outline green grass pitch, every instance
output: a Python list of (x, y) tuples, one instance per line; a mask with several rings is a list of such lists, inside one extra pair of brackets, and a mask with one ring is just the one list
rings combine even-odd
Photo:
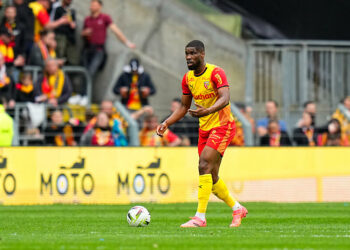
[(126, 214), (131, 205), (63, 205), (41, 206), (0, 206), (0, 249), (164, 249), (350, 249), (350, 203), (304, 203), (300, 204), (260, 203), (244, 203), (249, 211), (248, 217), (244, 219), (240, 228), (228, 228), (231, 221), (231, 210), (222, 203), (209, 203), (207, 218), (208, 228), (180, 229), (179, 225), (187, 220), (195, 212), (196, 204), (189, 204), (139, 204), (148, 208), (151, 214), (151, 222), (149, 226), (144, 228), (130, 228), (126, 221)]

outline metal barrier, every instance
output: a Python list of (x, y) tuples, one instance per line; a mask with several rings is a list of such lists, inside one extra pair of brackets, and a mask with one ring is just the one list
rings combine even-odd
[[(84, 84), (86, 84), (88, 101), (88, 105), (92, 104), (91, 103), (92, 91), (92, 80), (90, 75), (87, 70), (83, 67), (79, 66), (63, 66), (62, 69), (66, 74), (73, 73), (81, 74), (84, 76), (85, 80)], [(24, 67), (25, 72), (26, 71), (31, 71), (32, 73), (33, 78), (33, 82), (36, 82), (39, 76), (39, 75), (42, 71), (42, 67), (38, 66), (28, 65)]]
[[(27, 108), (27, 104), (23, 103), (17, 103), (15, 106), (13, 115), (14, 119), (14, 133), (13, 146), (17, 146), (21, 145), (26, 146), (31, 142), (40, 142), (44, 143), (44, 133), (39, 136), (26, 135), (25, 133), (19, 133), (22, 127), (25, 129), (31, 124), (28, 123), (21, 127), (21, 114), (25, 109), (28, 113)], [(136, 121), (131, 117), (129, 113), (126, 109), (120, 102), (116, 102), (115, 105), (118, 111), (123, 118), (127, 121), (128, 125), (128, 129), (129, 145), (132, 146), (139, 146), (139, 140), (138, 125)], [(44, 129), (48, 126), (48, 109), (53, 107), (49, 105), (45, 105), (44, 112), (44, 118), (40, 126)], [(59, 108), (66, 111), (70, 118), (74, 117), (73, 116), (73, 111), (70, 106), (66, 105), (60, 105)]]
[[(44, 135), (38, 136), (34, 136), (23, 134), (20, 133), (21, 125), (21, 113), (23, 110), (27, 110), (27, 104), (23, 103), (16, 103), (15, 107), (14, 108), (14, 115), (13, 113), (15, 127), (14, 125), (14, 135), (13, 146), (17, 146), (21, 145), (26, 146), (28, 145), (29, 141), (39, 141), (44, 142)], [(46, 105), (45, 104), (44, 113), (44, 118), (41, 125), (44, 129), (46, 128), (48, 123), (47, 119), (48, 115), (48, 109), (52, 106)], [(72, 116), (72, 112), (69, 106), (63, 105), (64, 106), (60, 106), (60, 108), (67, 110), (71, 118)], [(30, 124), (26, 124), (25, 128)]]
[(248, 121), (240, 111), (235, 104), (231, 104), (231, 111), (237, 118), (242, 124), (243, 129), (244, 133), (244, 145), (247, 146), (254, 146), (254, 141), (252, 129), (250, 122)]
[(295, 119), (290, 117), (293, 111), (301, 111), (304, 101), (313, 100), (318, 104), (329, 109), (328, 111), (336, 109), (340, 99), (350, 92), (350, 42), (322, 41), (275, 40), (259, 40), (247, 42), (246, 88), (246, 95), (245, 100), (247, 104), (254, 104), (259, 107), (265, 102), (270, 99), (274, 99), (280, 103), (282, 108), (284, 118), (291, 127)]

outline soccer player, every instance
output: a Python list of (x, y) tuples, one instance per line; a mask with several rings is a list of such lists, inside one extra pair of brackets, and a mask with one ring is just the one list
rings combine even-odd
[[(224, 71), (220, 68), (214, 65), (206, 63), (204, 59), (205, 55), (205, 48), (203, 43), (197, 40), (193, 40), (186, 45), (185, 50), (186, 60), (189, 71), (184, 76), (182, 82), (182, 95), (181, 106), (177, 109), (162, 123), (157, 128), (157, 134), (162, 137), (167, 128), (185, 116), (188, 111), (194, 117), (199, 117), (200, 124), (198, 145), (199, 161), (199, 176), (198, 205), (196, 214), (188, 222), (181, 225), (181, 227), (207, 227), (205, 215), (210, 195), (212, 191), (217, 197), (225, 202), (233, 211), (233, 219), (230, 227), (237, 227), (241, 225), (241, 220), (248, 212), (246, 208), (239, 204), (230, 194), (223, 180), (219, 178), (218, 174), (222, 158), (227, 147), (232, 140), (235, 134), (235, 125), (230, 108), (230, 104), (229, 85)], [(195, 105), (198, 109), (190, 109), (192, 98), (195, 100)]]

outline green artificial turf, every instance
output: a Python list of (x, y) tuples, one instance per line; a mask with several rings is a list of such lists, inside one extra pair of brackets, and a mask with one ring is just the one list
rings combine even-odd
[(321, 203), (301, 204), (257, 203), (244, 203), (250, 212), (239, 228), (228, 228), (231, 221), (231, 210), (222, 203), (209, 203), (207, 216), (208, 228), (180, 229), (180, 224), (185, 222), (195, 212), (196, 204), (189, 204), (169, 204), (165, 205), (153, 204), (141, 204), (148, 208), (151, 214), (151, 222), (149, 226), (144, 228), (135, 228), (129, 227), (126, 221), (126, 214), (131, 205), (63, 205), (41, 206), (0, 206), (0, 249), (157, 249), (292, 249), (350, 249), (350, 205), (346, 203)]

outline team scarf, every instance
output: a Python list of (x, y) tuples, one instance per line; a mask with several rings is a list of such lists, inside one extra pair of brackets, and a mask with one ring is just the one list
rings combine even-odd
[(142, 106), (141, 103), (139, 93), (138, 82), (139, 78), (138, 74), (133, 74), (132, 77), (132, 82), (130, 87), (129, 98), (127, 104), (128, 109), (135, 110), (140, 110)]
[(10, 78), (7, 76), (6, 71), (6, 67), (7, 66), (3, 65), (0, 70), (0, 88), (2, 88), (10, 84)]
[(13, 63), (14, 59), (14, 52), (13, 48), (15, 45), (15, 43), (14, 42), (10, 42), (10, 43), (6, 45), (1, 39), (0, 42), (0, 52), (4, 57), (5, 63)]
[(15, 22), (11, 23), (10, 24), (7, 20), (5, 23), (5, 26), (9, 32), (12, 36), (12, 40), (14, 40), (13, 30), (14, 31), (16, 29), (17, 25)]
[(58, 98), (61, 96), (64, 83), (65, 79), (63, 71), (60, 68), (55, 75), (53, 75), (49, 76), (45, 74), (42, 84), (42, 93), (46, 95), (49, 98)]
[[(66, 146), (64, 145), (70, 146), (74, 146), (75, 143), (74, 138), (73, 129), (71, 125), (65, 125), (62, 130), (62, 133), (59, 129), (57, 132), (59, 133), (56, 135), (55, 134), (54, 141), (56, 146)], [(52, 128), (58, 129), (59, 127), (55, 125)]]
[(312, 128), (304, 128), (303, 130), (306, 137), (307, 137), (309, 144), (309, 146), (314, 146), (316, 145), (313, 138), (314, 134), (314, 129)]
[(110, 130), (107, 130), (99, 128), (95, 128), (94, 130), (94, 134), (91, 141), (92, 145), (97, 146), (114, 146), (114, 142), (112, 134)]
[(43, 56), (44, 61), (50, 57), (51, 58), (56, 58), (56, 54), (55, 50), (51, 49), (48, 49), (46, 45), (42, 42), (44, 41), (39, 40), (37, 43), (39, 48), (41, 52), (42, 58)]
[(17, 83), (15, 86), (17, 90), (18, 90), (24, 93), (28, 94), (32, 92), (33, 90), (33, 84), (27, 85), (25, 85), (21, 83)]
[(270, 146), (280, 146), (280, 141), (281, 135), (279, 132), (278, 134), (274, 134), (270, 136)]

